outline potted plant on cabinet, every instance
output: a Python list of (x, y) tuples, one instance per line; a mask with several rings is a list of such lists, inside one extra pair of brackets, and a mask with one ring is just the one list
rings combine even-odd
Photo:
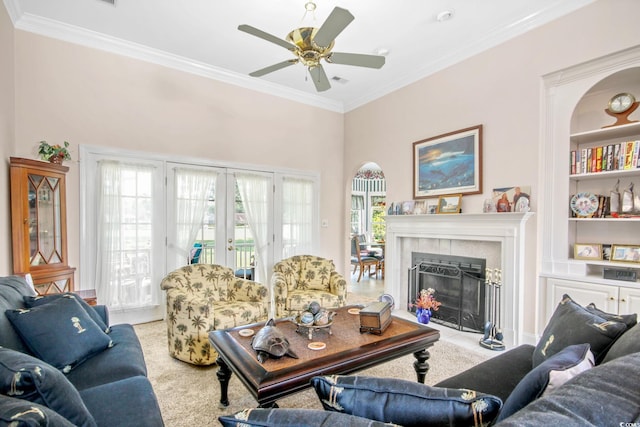
[(52, 145), (49, 144), (45, 141), (41, 141), (38, 150), (38, 154), (40, 155), (41, 159), (46, 160), (52, 163), (62, 164), (63, 160), (70, 160), (71, 156), (68, 149), (69, 145), (68, 141), (64, 141), (64, 147), (58, 144)]

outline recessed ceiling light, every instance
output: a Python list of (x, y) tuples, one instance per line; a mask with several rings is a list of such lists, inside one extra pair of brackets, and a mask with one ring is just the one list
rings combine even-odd
[(454, 14), (453, 13), (453, 12), (449, 10), (447, 10), (440, 12), (436, 17), (436, 18), (438, 22), (443, 22), (452, 19)]

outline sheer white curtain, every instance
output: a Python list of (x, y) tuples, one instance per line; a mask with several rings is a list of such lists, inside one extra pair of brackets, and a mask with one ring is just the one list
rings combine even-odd
[(313, 235), (314, 201), (313, 195), (314, 181), (304, 178), (288, 177), (284, 177), (282, 189), (283, 210), (282, 227), (282, 259), (295, 255), (312, 254), (314, 249)]
[(98, 300), (113, 310), (141, 307), (158, 304), (158, 292), (153, 291), (151, 274), (153, 238), (153, 217), (152, 210), (154, 165), (126, 163), (102, 159), (98, 164), (97, 206), (96, 263), (95, 285)]
[(214, 192), (217, 173), (212, 171), (189, 168), (174, 168), (175, 227), (173, 240), (177, 250), (176, 268), (189, 262), (192, 247), (196, 239), (198, 232), (202, 226), (209, 195)]
[(271, 220), (271, 210), (272, 180), (270, 176), (243, 172), (235, 172), (236, 183), (241, 197), (248, 223), (254, 239), (256, 259), (255, 266), (256, 276), (254, 280), (264, 282), (268, 277), (267, 263), (270, 259), (268, 255), (269, 247), (269, 228)]

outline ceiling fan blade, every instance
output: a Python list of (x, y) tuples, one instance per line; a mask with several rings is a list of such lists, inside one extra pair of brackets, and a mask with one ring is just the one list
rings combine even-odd
[(285, 48), (291, 51), (295, 51), (296, 46), (284, 40), (249, 25), (243, 24), (238, 26), (238, 30), (245, 32), (273, 43)]
[(318, 65), (319, 66), (309, 68), (309, 72), (312, 78), (314, 84), (318, 92), (322, 92), (327, 90), (331, 88), (331, 86), (326, 74), (322, 66)]
[(294, 64), (299, 61), (296, 59), (292, 59), (290, 60), (284, 61), (264, 68), (253, 72), (248, 75), (255, 77), (259, 77), (267, 74), (284, 68)]
[(316, 44), (321, 47), (328, 47), (334, 39), (345, 29), (350, 22), (354, 20), (354, 17), (348, 10), (337, 7), (335, 7), (329, 16), (319, 29), (313, 39)]
[(338, 64), (357, 66), (380, 69), (385, 63), (385, 56), (349, 53), (333, 52), (330, 56), (326, 58), (327, 62)]

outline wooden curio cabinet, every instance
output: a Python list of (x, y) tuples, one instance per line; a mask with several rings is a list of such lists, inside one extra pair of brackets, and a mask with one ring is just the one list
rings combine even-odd
[(66, 205), (65, 177), (68, 167), (42, 161), (10, 157), (13, 264), (14, 275), (31, 274), (36, 291), (41, 295), (55, 293), (74, 291), (74, 275), (75, 269), (68, 266), (67, 252)]

